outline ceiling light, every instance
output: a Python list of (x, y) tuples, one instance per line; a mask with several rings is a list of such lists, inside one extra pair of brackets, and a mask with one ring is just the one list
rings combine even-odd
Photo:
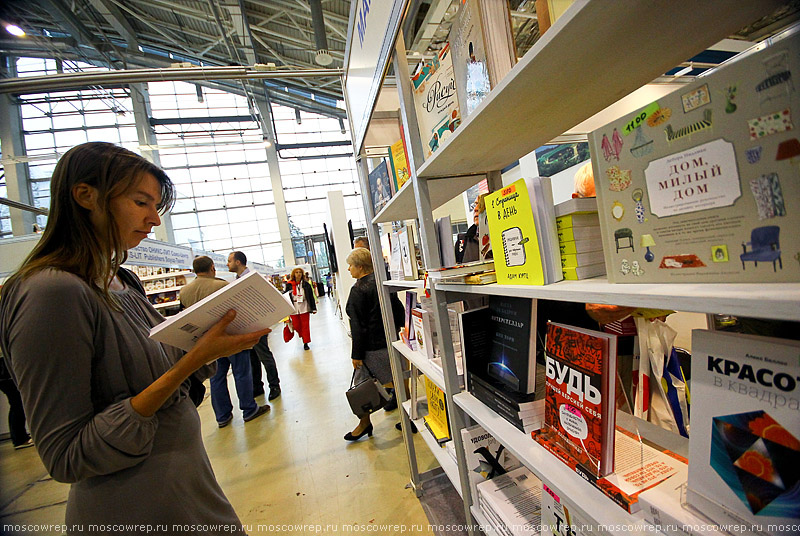
[(328, 66), (333, 62), (333, 58), (330, 53), (326, 50), (320, 50), (316, 52), (315, 61), (318, 64), (322, 66)]
[(7, 31), (11, 34), (18, 37), (23, 37), (26, 35), (24, 31), (19, 27), (15, 25), (8, 23), (4, 24), (6, 31)]

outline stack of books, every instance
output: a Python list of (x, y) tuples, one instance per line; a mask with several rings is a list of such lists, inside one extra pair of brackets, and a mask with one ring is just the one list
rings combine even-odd
[(606, 272), (601, 234), (596, 198), (577, 198), (558, 204), (555, 208), (557, 230), (563, 275), (565, 280), (581, 280), (604, 275)]
[(539, 535), (541, 526), (541, 511), (542, 483), (527, 467), (520, 467), (507, 473), (477, 484), (477, 493), (479, 507), (486, 518), (493, 526), (498, 534), (513, 536), (532, 535)]
[(545, 406), (544, 399), (535, 400), (535, 394), (525, 395), (513, 392), (494, 382), (489, 381), (474, 374), (469, 373), (469, 390), (472, 395), (496, 413), (501, 416), (521, 431), (527, 434), (540, 429), (544, 423), (545, 413)]
[(493, 283), (497, 281), (497, 276), (494, 267), (494, 260), (487, 260), (447, 266), (437, 269), (432, 269), (428, 270), (428, 276), (432, 281), (445, 284), (477, 284), (479, 285)]

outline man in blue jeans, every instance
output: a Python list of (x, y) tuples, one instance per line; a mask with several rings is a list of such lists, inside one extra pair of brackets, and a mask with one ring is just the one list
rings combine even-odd
[[(269, 405), (258, 406), (254, 399), (250, 364), (249, 349), (230, 356), (217, 359), (217, 371), (210, 379), (212, 405), (219, 428), (227, 427), (232, 421), (233, 417), (232, 410), (233, 408), (227, 383), (227, 370), (232, 369), (237, 394), (244, 421), (248, 422), (266, 413), (271, 409)], [(223, 280), (217, 278), (213, 260), (206, 256), (197, 256), (193, 262), (193, 270), (197, 277), (181, 289), (180, 300), (183, 307), (188, 307), (211, 294), (226, 284)]]

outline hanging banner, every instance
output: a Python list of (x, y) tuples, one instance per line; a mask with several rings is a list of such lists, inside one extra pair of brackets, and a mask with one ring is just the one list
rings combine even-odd
[(155, 266), (174, 268), (191, 269), (194, 256), (191, 247), (179, 246), (149, 239), (145, 239), (135, 248), (128, 250), (128, 257), (126, 264), (132, 265)]
[(347, 49), (345, 57), (345, 69), (344, 90), (355, 154), (360, 152), (368, 125), (383, 78), (393, 51), (402, 16), (406, 8), (407, 0), (376, 1), (370, 0), (356, 0), (351, 3)]

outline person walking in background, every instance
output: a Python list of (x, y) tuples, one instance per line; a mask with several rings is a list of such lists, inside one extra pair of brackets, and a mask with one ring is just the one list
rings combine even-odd
[(316, 304), (313, 291), (310, 284), (305, 280), (303, 269), (298, 267), (292, 270), (292, 271), (283, 293), (288, 293), (295, 310), (295, 314), (290, 316), (294, 330), (302, 339), (304, 343), (304, 350), (309, 350), (309, 343), (311, 342), (309, 321), (310, 315), (316, 313)]
[(207, 375), (205, 366), (220, 357), (248, 349), (269, 330), (237, 335), (225, 333), (237, 312), (229, 311), (187, 353), (149, 338), (149, 329), (165, 320), (148, 301), (135, 274), (122, 268), (128, 250), (137, 246), (161, 222), (160, 215), (171, 208), (175, 189), (166, 173), (137, 154), (109, 143), (91, 142), (73, 147), (60, 158), (51, 176), (49, 222), (41, 238), (20, 269), (4, 284), (0, 301), (0, 347), (19, 390), (38, 454), (53, 479), (71, 484), (64, 521), (66, 526), (88, 527), (87, 534), (107, 533), (98, 527), (157, 524), (214, 527), (205, 534), (244, 534), (242, 524), (217, 482), (203, 444), (199, 415), (188, 395), (190, 374)]
[[(373, 270), (372, 258), (369, 250), (365, 248), (355, 248), (346, 258), (349, 273), (356, 281), (350, 291), (345, 310), (350, 320), (352, 342), (351, 359), (354, 370), (354, 384), (372, 377), (376, 378), (385, 386), (392, 384), (392, 376), (377, 287)], [(369, 415), (362, 417), (356, 428), (344, 436), (344, 440), (355, 441), (366, 435), (372, 436), (373, 430)], [(395, 294), (392, 294), (392, 314), (402, 316), (402, 306)]]
[[(227, 374), (232, 369), (237, 394), (244, 421), (248, 422), (266, 413), (270, 409), (268, 405), (259, 407), (254, 398), (252, 388), (252, 374), (250, 369), (249, 350), (244, 350), (235, 354), (217, 359), (217, 369), (210, 379), (212, 407), (219, 427), (223, 428), (229, 425), (233, 420), (232, 404), (228, 387)], [(180, 290), (180, 300), (182, 307), (188, 307), (210, 295), (226, 285), (225, 281), (217, 278), (214, 264), (212, 259), (206, 256), (198, 256), (193, 261), (193, 269), (197, 277)]]
[[(268, 399), (273, 400), (281, 395), (280, 382), (276, 362), (268, 344), (268, 336), (263, 336), (249, 353), (249, 358), (251, 370), (251, 377), (254, 396), (259, 396), (265, 393), (262, 378), (261, 365), (263, 364), (270, 389)], [(233, 251), (228, 258), (227, 263), (229, 271), (236, 274), (236, 280), (251, 272), (247, 266), (247, 257), (242, 251)]]
[(15, 449), (22, 449), (34, 446), (33, 442), (26, 429), (26, 420), (23, 406), (19, 391), (13, 381), (2, 356), (2, 352), (0, 352), (0, 390), (6, 395), (9, 405), (8, 424), (12, 443)]

